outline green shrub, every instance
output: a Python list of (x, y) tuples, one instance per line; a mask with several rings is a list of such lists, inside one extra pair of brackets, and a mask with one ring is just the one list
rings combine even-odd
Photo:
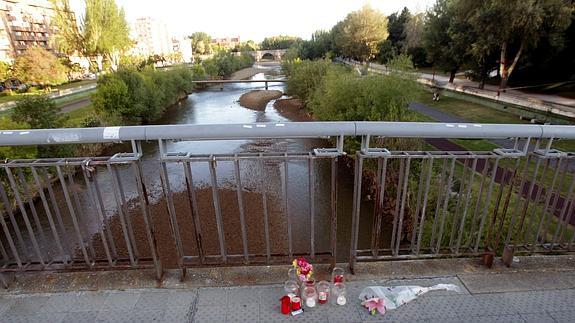
[(336, 71), (335, 73), (347, 73), (347, 69), (343, 67), (337, 66), (326, 60), (319, 60), (315, 61), (303, 60), (305, 61), (294, 60), (283, 64), (284, 71), (289, 77), (286, 86), (286, 93), (289, 95), (298, 97), (303, 100), (306, 104), (309, 100), (312, 93), (321, 85), (328, 70), (332, 69)]
[(147, 67), (140, 71), (133, 69), (122, 69), (117, 72), (105, 75), (98, 82), (98, 89), (92, 98), (96, 112), (101, 115), (107, 120), (112, 120), (124, 124), (137, 124), (153, 122), (162, 116), (166, 108), (175, 103), (184, 95), (190, 92), (193, 88), (193, 75), (188, 67), (177, 67), (167, 70), (157, 70), (152, 67)]
[(239, 55), (237, 55), (228, 51), (219, 51), (212, 57), (202, 62), (203, 67), (206, 74), (212, 78), (219, 77), (225, 77), (230, 75), (236, 71), (244, 68), (251, 67), (254, 63), (254, 58), (250, 55), (246, 53), (242, 53)]

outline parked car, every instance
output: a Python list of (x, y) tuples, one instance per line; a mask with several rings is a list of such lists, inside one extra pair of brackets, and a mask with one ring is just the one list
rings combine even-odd
[(16, 78), (10, 78), (2, 82), (3, 90), (22, 91), (26, 90), (29, 86), (23, 83), (18, 79)]

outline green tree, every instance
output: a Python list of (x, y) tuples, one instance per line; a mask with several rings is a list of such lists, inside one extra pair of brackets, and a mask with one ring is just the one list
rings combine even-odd
[(267, 37), (262, 41), (259, 47), (263, 50), (267, 50), (286, 49), (301, 41), (301, 38), (293, 36), (283, 35), (278, 35), (280, 36)]
[(203, 55), (212, 53), (212, 39), (207, 33), (203, 32), (196, 32), (189, 36), (191, 40), (192, 46), (192, 50), (194, 54)]
[(402, 52), (404, 48), (404, 43), (406, 39), (406, 35), (405, 28), (411, 17), (411, 13), (405, 6), (401, 12), (402, 13), (397, 12), (393, 14), (388, 17), (388, 25), (389, 39), (396, 53)]
[(468, 52), (469, 46), (473, 38), (471, 27), (465, 24), (465, 21), (454, 19), (455, 15), (455, 9), (454, 4), (456, 0), (438, 0), (434, 6), (427, 12), (426, 23), (423, 35), (423, 41), (424, 47), (427, 52), (428, 58), (434, 67), (441, 69), (450, 73), (450, 77), (449, 82), (452, 83), (458, 70), (464, 65), (469, 58)]
[(387, 17), (380, 12), (367, 5), (358, 10), (348, 14), (344, 21), (340, 22), (335, 28), (335, 43), (343, 55), (347, 57), (351, 57), (363, 61), (367, 61), (373, 58), (378, 53), (378, 44), (387, 38), (388, 34), (387, 27)]
[(70, 54), (76, 52), (96, 63), (98, 71), (103, 70), (103, 59), (108, 60), (111, 70), (117, 70), (121, 55), (131, 47), (133, 43), (129, 36), (130, 31), (123, 8), (119, 8), (114, 0), (85, 0), (85, 13), (78, 29), (70, 9), (69, 0), (52, 0), (57, 11), (52, 23), (58, 31), (54, 39), (55, 46), (63, 52)]
[(471, 46), (471, 52), (478, 56), (484, 55), (494, 48), (499, 54), (499, 72), (501, 79), (500, 88), (505, 89), (510, 77), (520, 61), (523, 53), (530, 48), (537, 46), (541, 38), (550, 35), (560, 36), (570, 25), (573, 8), (572, 2), (567, 0), (487, 0), (483, 1), (459, 0), (458, 5), (463, 7), (460, 12), (466, 13), (466, 19), (475, 31), (477, 37)]
[(26, 123), (31, 129), (40, 129), (59, 128), (63, 127), (67, 119), (68, 118), (61, 114), (61, 109), (57, 107), (53, 99), (43, 96), (28, 96), (18, 101), (11, 114), (12, 121), (19, 123)]
[(41, 47), (31, 47), (15, 58), (13, 66), (13, 76), (28, 84), (41, 85), (61, 84), (67, 80), (66, 68), (58, 59), (55, 55)]

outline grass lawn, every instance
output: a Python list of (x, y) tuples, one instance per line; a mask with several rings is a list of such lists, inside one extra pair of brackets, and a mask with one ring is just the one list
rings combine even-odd
[(91, 103), (85, 107), (66, 113), (66, 115), (70, 118), (67, 122), (67, 126), (74, 127), (80, 126), (83, 120), (89, 115), (95, 112), (94, 107)]
[[(0, 104), (9, 102), (21, 100), (23, 98), (28, 95), (37, 95), (46, 94), (42, 91), (36, 91), (38, 92), (26, 93), (16, 93), (12, 95), (0, 96)], [(54, 89), (59, 89), (61, 90), (73, 88), (80, 86), (96, 83), (96, 80), (83, 80), (81, 81), (68, 83), (51, 88)], [(62, 99), (74, 96), (75, 95), (70, 95), (72, 96), (67, 96)]]

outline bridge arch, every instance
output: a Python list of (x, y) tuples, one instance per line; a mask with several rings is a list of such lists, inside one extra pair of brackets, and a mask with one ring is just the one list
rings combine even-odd
[(286, 53), (287, 49), (277, 49), (273, 50), (259, 50), (250, 52), (251, 55), (258, 61), (263, 60), (264, 56), (269, 57), (271, 54), (271, 58), (272, 56), (274, 60), (280, 61), (281, 60), (283, 55)]

